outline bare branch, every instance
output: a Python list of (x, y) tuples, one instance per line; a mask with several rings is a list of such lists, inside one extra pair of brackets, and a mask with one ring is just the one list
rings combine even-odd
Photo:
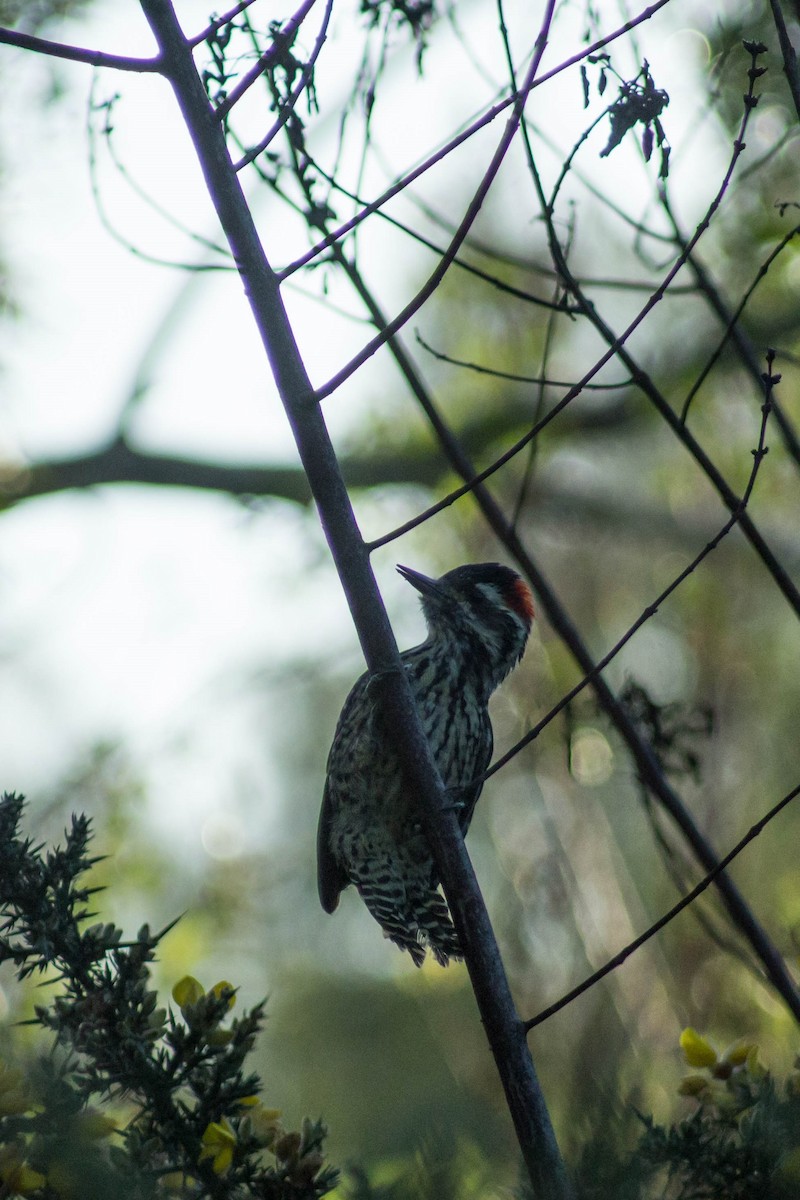
[(558, 703), (484, 773), (480, 780), (484, 781), (500, 770), (526, 746), (535, 741), (547, 725), (575, 699), (587, 685), (596, 680), (630, 640), (659, 610), (666, 601), (723, 541), (740, 521), (746, 510), (762, 463), (768, 452), (766, 441), (767, 422), (772, 409), (771, 393), (780, 376), (772, 376), (774, 352), (770, 351), (768, 358), (768, 373), (766, 377), (766, 396), (762, 409), (762, 417), (757, 448), (752, 450), (753, 464), (746, 488), (737, 509), (717, 532), (646, 608), (615, 644), (596, 664), (592, 670), (560, 699)]
[[(477, 373), (514, 382), (520, 382), (571, 390), (579, 386), (584, 391), (597, 391), (601, 392), (630, 389), (633, 384), (633, 379), (604, 383), (596, 383), (586, 382), (581, 385), (567, 381), (559, 380), (545, 376), (531, 376), (507, 371), (456, 358), (434, 348), (423, 338), (419, 332), (415, 330), (415, 338), (418, 344), (436, 360)], [(552, 308), (555, 312), (564, 311), (558, 303), (552, 302)]]
[(56, 42), (5, 27), (0, 27), (0, 44), (7, 44), (48, 56), (79, 62), (94, 66), (138, 73), (159, 72), (163, 69), (160, 56), (147, 59), (116, 55)]
[[(565, 283), (609, 348), (599, 361), (603, 364), (615, 355), (631, 374), (637, 387), (644, 393), (711, 483), (730, 512), (736, 512), (740, 501), (712, 460), (672, 408), (650, 377), (626, 348), (626, 342), (661, 298), (707, 229), (713, 216), (718, 210), (745, 144), (744, 136), (750, 116), (757, 103), (754, 87), (758, 74), (753, 67), (749, 74), (749, 89), (744, 97), (745, 105), (740, 127), (722, 183), (677, 261), (648, 302), (621, 334), (616, 334), (585, 294), (569, 268), (560, 246), (553, 222), (552, 202), (546, 198), (525, 126), (523, 134), (529, 166), (547, 225), (550, 247), (554, 262)], [(747, 513), (740, 517), (740, 527), (796, 614), (800, 617), (800, 592)]]
[(188, 39), (190, 45), (194, 47), (214, 36), (220, 29), (230, 24), (253, 4), (256, 0), (241, 0), (234, 8), (212, 20), (208, 27), (196, 35)]
[(669, 924), (701, 895), (763, 830), (767, 825), (800, 794), (800, 784), (767, 812), (721, 860), (705, 875), (703, 879), (661, 918), (625, 947), (602, 967), (557, 1001), (525, 1022), (525, 1028), (529, 1031), (560, 1011), (621, 965), (637, 950)]
[(780, 45), (783, 59), (783, 66), (798, 119), (800, 121), (800, 68), (798, 64), (797, 54), (792, 44), (785, 21), (780, 0), (770, 0), (770, 6)]
[[(435, 433), (449, 462), (457, 473), (469, 482), (463, 491), (471, 491), (487, 523), (530, 582), (544, 613), (592, 686), (600, 704), (629, 749), (643, 785), (648, 788), (676, 824), (700, 865), (707, 871), (715, 871), (719, 863), (715, 851), (664, 774), (652, 747), (644, 741), (634, 720), (606, 682), (560, 600), (518, 534), (475, 471), (462, 446), (439, 413), (422, 378), (397, 335), (388, 338), (389, 349)], [(716, 882), (734, 925), (748, 941), (774, 987), (796, 1019), (800, 1022), (800, 997), (783, 960), (735, 883), (724, 873), (715, 874)], [(339, 260), (379, 328), (386, 319), (354, 266), (340, 254)], [(750, 494), (764, 451), (765, 410), (756, 458), (744, 497), (736, 502), (732, 514), (738, 510), (736, 519), (740, 524), (746, 515), (741, 507)], [(770, 377), (766, 401), (770, 398), (775, 379)], [(721, 533), (723, 537), (736, 521), (731, 520)], [(373, 545), (383, 544), (386, 539), (377, 539)], [(706, 547), (701, 558), (711, 551)]]
[(141, 0), (143, 10), (160, 45), (167, 73), (196, 150), (204, 177), (234, 258), (245, 281), (247, 296), (309, 481), (375, 685), (376, 698), (419, 811), (461, 941), (486, 1032), (498, 1066), (523, 1156), (535, 1193), (544, 1198), (566, 1197), (568, 1189), (563, 1165), (482, 897), (464, 846), (456, 814), (448, 803), (429, 745), (420, 724), (409, 685), (340, 472), (337, 460), (280, 294), (279, 283), (265, 255), (218, 123), (212, 120), (209, 102), (169, 0)]
[[(237, 171), (251, 162), (265, 150), (289, 120), (299, 99), (307, 90), (313, 78), (315, 65), (326, 39), (332, 11), (332, 0), (326, 0), (322, 24), (311, 53), (289, 98), (281, 104), (279, 116), (263, 139), (245, 154), (236, 166)], [(293, 37), (300, 24), (317, 0), (306, 0), (306, 4), (299, 11), (276, 36), (273, 45), (244, 79), (240, 88), (235, 89), (228, 98), (220, 103), (215, 110), (218, 117), (224, 117), (231, 107), (252, 84), (268, 70), (282, 49), (276, 53), (279, 37), (285, 43), (287, 39)]]
[[(361, 206), (361, 211), (351, 220), (329, 234), (308, 253), (286, 267), (279, 274), (283, 281), (311, 263), (336, 243), (341, 241), (373, 213), (440, 257), (445, 252), (444, 248), (398, 219), (382, 211), (380, 207), (390, 196), (386, 191), (373, 205), (367, 203), (355, 193), (343, 187), (312, 157), (308, 155), (309, 165), (338, 192)], [(453, 258), (453, 265), (473, 276), (482, 280), (503, 293), (537, 306), (549, 309), (554, 307), (553, 303), (474, 266), (459, 255)], [(570, 313), (581, 311), (578, 307), (563, 304), (559, 306), (559, 312)], [(409, 179), (405, 178), (399, 184), (406, 188)], [(277, 186), (270, 181), (276, 191)], [(451, 236), (456, 232), (450, 229)]]

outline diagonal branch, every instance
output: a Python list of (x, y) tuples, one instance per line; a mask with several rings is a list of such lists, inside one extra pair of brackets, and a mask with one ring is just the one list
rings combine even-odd
[(498, 1066), (521, 1149), (535, 1193), (544, 1198), (564, 1198), (567, 1193), (564, 1169), (527, 1045), (522, 1023), (516, 1012), (488, 916), (463, 843), (456, 813), (447, 803), (444, 789), (418, 718), (409, 685), (346, 490), (330, 438), (282, 300), (278, 280), (267, 259), (220, 128), (192, 60), (190, 42), (183, 36), (170, 0), (141, 0), (141, 7), (158, 41), (167, 75), (191, 137), (207, 187), (245, 285), (246, 294), (310, 483), (370, 671), (375, 677), (375, 694), (414, 797), (465, 951), (468, 968), (488, 1038)]
[(317, 391), (320, 399), (330, 395), (370, 358), (395, 333), (416, 313), (438, 288), (456, 257), (476, 219), (518, 132), (528, 97), (535, 84), (538, 68), (547, 43), (547, 37), (555, 6), (555, 0), (548, 0), (540, 34), (536, 38), (536, 47), (526, 74), (518, 90), (514, 92), (512, 110), (496, 149), (456, 231), (427, 281), (397, 315), (331, 379)]
[[(800, 226), (795, 226), (779, 242), (761, 264), (755, 277), (735, 309), (731, 310), (708, 268), (694, 252), (687, 253), (687, 265), (695, 278), (698, 290), (724, 327), (723, 335), (706, 368), (692, 387), (685, 400), (681, 412), (681, 420), (685, 422), (692, 400), (729, 339), (733, 344), (741, 360), (757, 388), (761, 387), (761, 364), (755, 346), (739, 321), (753, 293), (767, 273), (773, 262), (800, 232)], [(800, 439), (777, 398), (773, 397), (773, 411), (787, 451), (800, 468)], [(683, 254), (686, 250), (686, 239), (682, 233), (665, 192), (662, 192), (662, 204), (673, 226), (676, 242)]]
[(664, 928), (685, 909), (691, 905), (721, 874), (740, 853), (757, 837), (770, 822), (800, 794), (800, 785), (786, 795), (764, 815), (716, 865), (697, 884), (657, 921), (615, 955), (598, 970), (569, 992), (525, 1023), (529, 1031), (563, 1009), (626, 961), (628, 957)]
[(798, 119), (800, 121), (800, 69), (796, 52), (789, 36), (781, 5), (779, 0), (770, 0), (770, 6), (782, 53), (784, 70)]
[[(296, 106), (302, 96), (312, 87), (316, 63), (326, 40), (333, 7), (333, 0), (327, 0), (320, 28), (308, 61), (303, 64), (299, 79), (292, 89), (291, 94), (278, 105), (278, 115), (267, 133), (256, 146), (250, 148), (236, 164), (237, 171), (251, 163), (265, 151), (279, 133), (293, 118)], [(290, 36), (294, 36), (296, 30), (291, 30), (292, 21), (287, 24)], [(218, 115), (225, 110), (225, 102), (216, 109)], [(283, 30), (274, 41), (275, 46), (279, 45), (278, 38), (286, 36)], [(269, 69), (271, 63), (266, 61), (262, 74)], [(307, 7), (311, 6), (316, 0), (307, 0)]]
[[(715, 851), (664, 774), (652, 747), (644, 740), (634, 720), (606, 682), (569, 615), (522, 540), (482, 481), (476, 483), (476, 470), (456, 436), (441, 416), (416, 366), (397, 335), (391, 335), (387, 344), (409, 387), (426, 416), (452, 468), (467, 482), (485, 519), (532, 585), (540, 605), (556, 632), (568, 648), (585, 677), (589, 678), (599, 703), (626, 744), (643, 783), (675, 823), (701, 867), (712, 875), (733, 923), (749, 943), (764, 968), (765, 974), (800, 1023), (800, 996), (781, 956), (733, 880), (718, 869), (719, 861)], [(339, 260), (378, 328), (386, 321), (380, 308), (355, 266), (340, 252)], [(739, 500), (733, 510), (740, 525), (744, 516)]]
[[(708, 228), (723, 199), (745, 146), (744, 136), (750, 117), (758, 102), (754, 87), (758, 73), (754, 66), (749, 73), (749, 90), (744, 96), (744, 112), (724, 178), (695, 231), (685, 244), (679, 257), (651, 298), (621, 334), (616, 333), (589, 299), (569, 267), (558, 238), (554, 223), (554, 196), (547, 200), (526, 127), (522, 129), (529, 170), (545, 221), (552, 260), (568, 289), (608, 348), (600, 361), (616, 356), (630, 374), (634, 383), (648, 399), (712, 485), (731, 514), (739, 510), (740, 500), (716, 465), (627, 347), (628, 340), (666, 291)], [(800, 591), (747, 512), (740, 516), (740, 528), (796, 614), (800, 618)], [(762, 49), (753, 46), (750, 52), (753, 64)]]
[(216, 106), (216, 113), (221, 121), (242, 98), (253, 84), (267, 71), (283, 52), (285, 46), (290, 45), (305, 18), (314, 6), (317, 0), (303, 0), (303, 4), (278, 32), (273, 33), (269, 47), (239, 82)]

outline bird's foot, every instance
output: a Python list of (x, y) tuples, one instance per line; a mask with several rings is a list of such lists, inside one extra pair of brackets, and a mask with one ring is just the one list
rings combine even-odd
[(466, 803), (464, 799), (459, 797), (463, 795), (463, 788), (459, 785), (454, 785), (445, 789), (445, 794), (446, 800), (441, 810), (448, 812), (452, 811), (459, 813), (465, 809)]

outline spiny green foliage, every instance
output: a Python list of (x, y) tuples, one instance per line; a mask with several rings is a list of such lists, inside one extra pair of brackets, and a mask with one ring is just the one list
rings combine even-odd
[[(20, 979), (47, 972), (61, 990), (50, 1005), (37, 1005), (35, 1022), (54, 1035), (54, 1048), (25, 1069), (0, 1066), (0, 1192), (47, 1198), (76, 1195), (143, 1200), (167, 1194), (237, 1200), (258, 1196), (275, 1200), (315, 1200), (333, 1189), (337, 1173), (323, 1162), (324, 1125), (305, 1120), (301, 1131), (284, 1131), (277, 1112), (259, 1103), (260, 1079), (245, 1066), (264, 1018), (261, 1003), (223, 1029), (222, 1022), (235, 1001), (235, 988), (222, 982), (208, 992), (187, 976), (172, 991), (181, 1016), (160, 1006), (150, 983), (150, 966), (162, 936), (144, 926), (132, 942), (123, 942), (121, 931), (110, 924), (84, 925), (95, 915), (87, 909), (93, 890), (77, 881), (98, 859), (90, 857), (91, 825), (85, 816), (74, 817), (63, 847), (47, 852), (19, 834), (24, 798), (6, 794), (0, 802), (0, 963), (12, 962)], [(102, 1102), (103, 1113), (89, 1106)]]
[[(695, 1100), (698, 1106), (687, 1118), (670, 1125), (657, 1125), (650, 1117), (636, 1114), (645, 1128), (632, 1154), (621, 1155), (599, 1137), (586, 1148), (574, 1174), (575, 1200), (795, 1200), (800, 1193), (800, 1059), (781, 1087), (759, 1062), (757, 1046), (737, 1041), (722, 1054), (691, 1028), (681, 1035), (681, 1047), (692, 1072), (682, 1080), (678, 1092)], [(530, 1193), (523, 1188), (519, 1200), (532, 1200)]]
[(641, 1118), (647, 1128), (638, 1148), (638, 1156), (644, 1167), (667, 1172), (668, 1186), (662, 1194), (670, 1200), (791, 1200), (800, 1193), (800, 1071), (795, 1067), (780, 1090), (769, 1072), (759, 1063), (757, 1046), (736, 1042), (721, 1055), (693, 1029), (684, 1030), (680, 1040), (687, 1063), (698, 1071), (684, 1078), (679, 1091), (697, 1099), (698, 1108), (688, 1119), (669, 1127), (656, 1126), (649, 1118)]
[[(207, 991), (187, 975), (171, 993), (179, 1014), (160, 1006), (149, 972), (161, 937), (144, 926), (130, 943), (112, 924), (87, 925), (93, 889), (78, 882), (97, 859), (89, 855), (92, 832), (88, 818), (74, 817), (63, 846), (50, 851), (19, 835), (23, 798), (7, 794), (0, 802), (0, 963), (13, 963), (19, 978), (43, 975), (60, 990), (49, 1005), (38, 1005), (34, 1022), (54, 1035), (52, 1050), (19, 1067), (0, 1064), (0, 1195), (21, 1195), (43, 1200), (88, 1196), (102, 1200), (153, 1200), (170, 1196), (242, 1200), (317, 1200), (335, 1187), (337, 1172), (323, 1164), (324, 1125), (305, 1120), (300, 1131), (285, 1132), (276, 1111), (259, 1102), (260, 1080), (245, 1067), (263, 1019), (262, 1004), (223, 1025), (235, 1001), (235, 988), (223, 981)], [(757, 1047), (736, 1043), (722, 1054), (691, 1028), (680, 1037), (686, 1062), (692, 1070), (679, 1089), (698, 1103), (689, 1118), (665, 1127), (641, 1116), (645, 1130), (633, 1155), (618, 1155), (605, 1141), (588, 1147), (574, 1173), (576, 1200), (790, 1200), (800, 1194), (800, 1061), (782, 1088), (758, 1062)], [(416, 1166), (377, 1186), (361, 1172), (351, 1171), (341, 1192), (351, 1200), (455, 1200), (494, 1195), (490, 1178), (471, 1161), (467, 1145), (421, 1156)]]
[(675, 1200), (693, 1200), (701, 1198), (735, 1200), (790, 1200), (797, 1196), (800, 1178), (795, 1172), (782, 1170), (782, 1160), (786, 1159), (800, 1123), (800, 1103), (796, 1100), (780, 1100), (771, 1083), (763, 1091), (757, 1103), (747, 1117), (736, 1123), (725, 1120), (719, 1113), (701, 1107), (687, 1120), (669, 1127), (659, 1127), (646, 1118), (646, 1132), (638, 1149), (643, 1159), (654, 1167), (666, 1167), (670, 1182), (669, 1190), (663, 1194)]

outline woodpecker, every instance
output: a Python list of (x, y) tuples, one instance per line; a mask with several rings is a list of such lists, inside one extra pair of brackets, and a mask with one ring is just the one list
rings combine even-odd
[[(386, 937), (410, 954), (415, 965), (422, 966), (428, 948), (443, 967), (462, 954), (445, 899), (437, 889), (439, 881), (413, 799), (406, 794), (399, 761), (382, 732), (367, 672), (357, 680), (342, 708), (329, 756), (318, 834), (318, 889), (323, 910), (333, 913), (344, 888), (353, 883)], [(494, 739), (488, 711), (489, 698), (521, 658), (530, 632), (534, 611), (531, 590), (515, 571), (496, 563), (461, 565), (435, 580), (402, 565), (396, 569), (420, 594), (428, 635), (423, 643), (401, 654), (422, 725), (444, 784), (455, 802), (462, 834), (466, 835), (483, 785), (477, 781), (490, 764)]]

